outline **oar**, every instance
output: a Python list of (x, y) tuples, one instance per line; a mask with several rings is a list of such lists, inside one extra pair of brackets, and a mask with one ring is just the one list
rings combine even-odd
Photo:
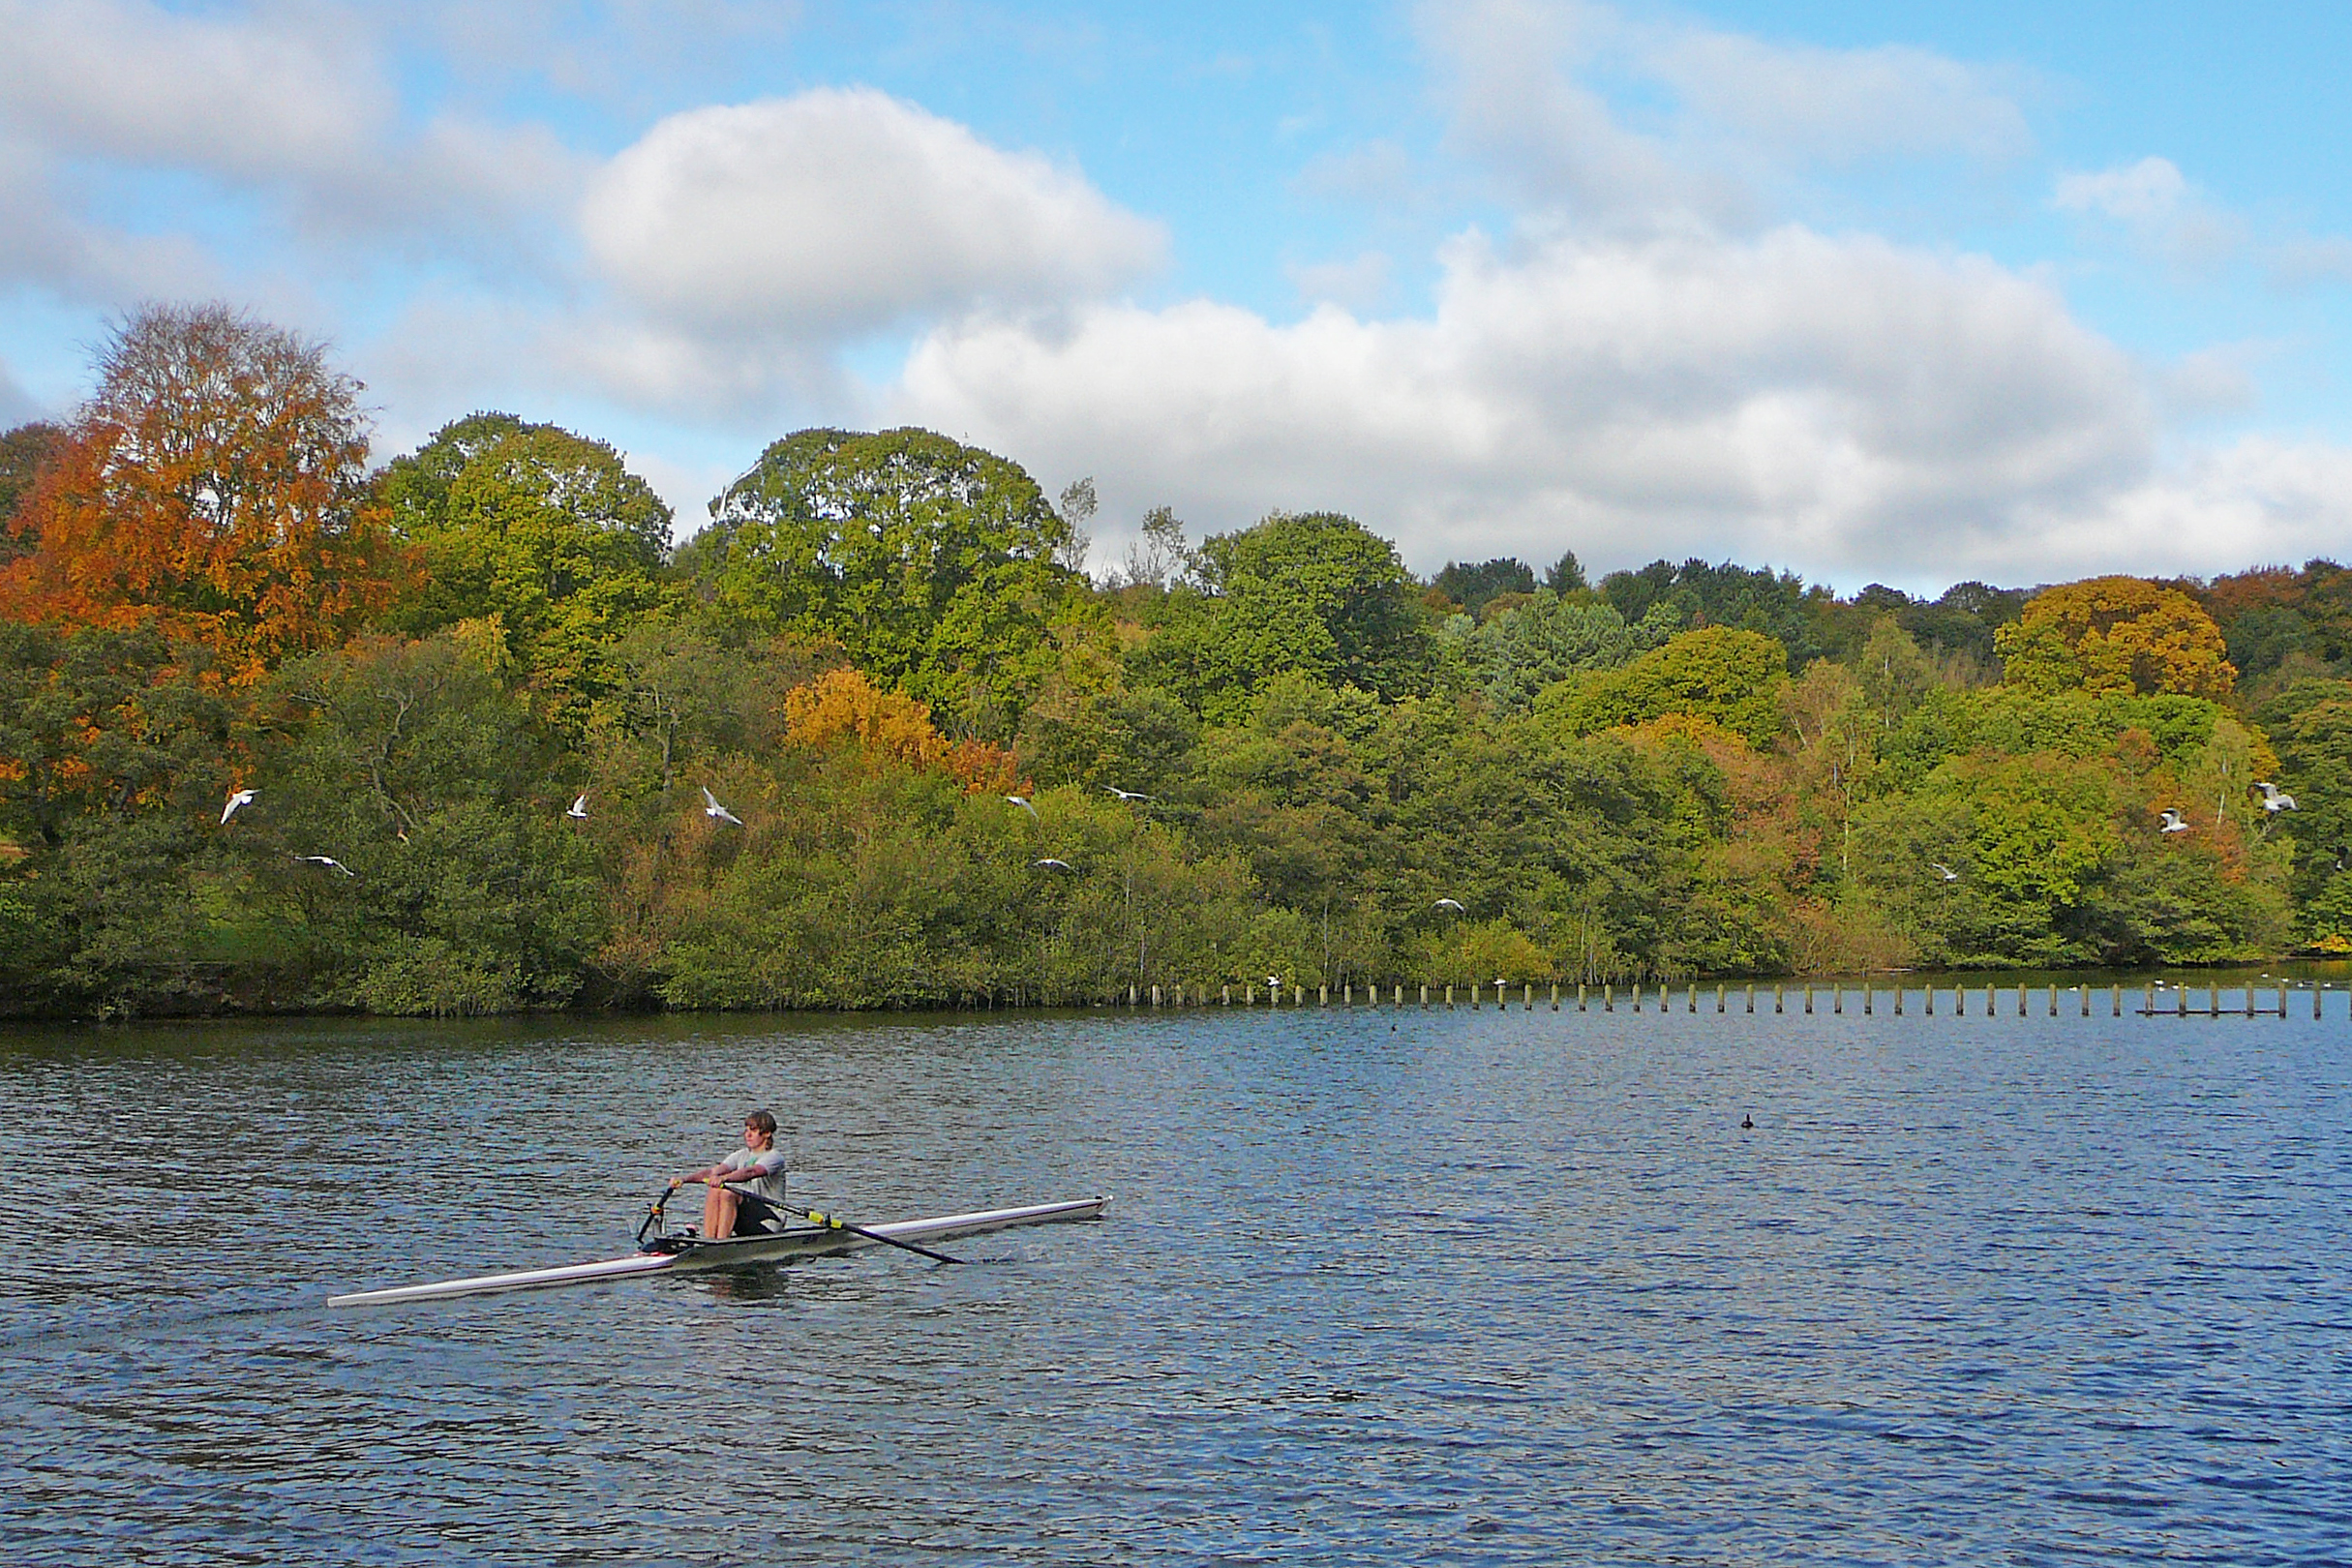
[(946, 1263), (960, 1264), (965, 1260), (823, 1214), (783, 1204), (773, 1204), (787, 1212), (800, 1217), (819, 1226), (842, 1230)]

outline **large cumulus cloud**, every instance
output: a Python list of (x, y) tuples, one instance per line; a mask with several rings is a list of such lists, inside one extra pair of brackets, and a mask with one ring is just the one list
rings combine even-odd
[(1916, 563), (1924, 538), (1965, 538), (1971, 558), (2016, 568), (2049, 548), (2050, 522), (2141, 478), (2151, 463), (2155, 419), (2136, 366), (2042, 286), (1990, 263), (1787, 227), (1736, 242), (1705, 232), (1596, 242), (1562, 235), (1503, 249), (1473, 236), (1451, 245), (1435, 310), (1425, 319), (1367, 320), (1329, 306), (1289, 326), (1204, 301), (1161, 311), (1102, 306), (1051, 336), (1012, 320), (965, 323), (934, 333), (908, 364), (898, 412), (993, 440), (1057, 472), (1094, 465), (1117, 503), (1171, 502), (1207, 523), (1230, 525), (1271, 505), (1338, 505), (1402, 537), (1417, 559), (1510, 551), (1546, 558), (1567, 545), (1609, 558), (1653, 550), (1802, 561), (1813, 569), (1884, 574)]

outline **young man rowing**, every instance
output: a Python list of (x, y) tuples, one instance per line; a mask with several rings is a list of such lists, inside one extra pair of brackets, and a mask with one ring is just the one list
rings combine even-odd
[(766, 1231), (783, 1228), (787, 1156), (774, 1147), (775, 1118), (764, 1109), (750, 1112), (743, 1121), (743, 1146), (719, 1162), (673, 1180), (672, 1190), (691, 1182), (708, 1185), (701, 1234), (712, 1240), (727, 1239), (739, 1231)]

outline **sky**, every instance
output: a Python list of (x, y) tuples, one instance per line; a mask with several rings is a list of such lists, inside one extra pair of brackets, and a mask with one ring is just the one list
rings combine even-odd
[(495, 407), (611, 441), (676, 507), (681, 541), (768, 442), (806, 426), (927, 426), (1015, 459), (1049, 492), (1093, 477), (1097, 571), (1115, 569), (1147, 509), (1171, 506), (1196, 538), (1282, 511), (1342, 510), (1396, 542), (1414, 569), (1513, 554), (1542, 568), (1571, 548), (1594, 573), (1671, 557), (1778, 566), (1849, 591), (1874, 581), (1924, 592), (1972, 577), (2023, 586), (2112, 571), (2206, 575), (2352, 552), (2352, 108), (2336, 78), (2352, 50), (2352, 7), (2125, 3), (1476, 0), (1446, 4), (798, 5), (739, 0), (182, 4), (0, 0), (0, 423), (71, 416), (110, 325), (144, 300), (223, 300), (320, 340), (365, 387), (383, 459), (468, 412)]

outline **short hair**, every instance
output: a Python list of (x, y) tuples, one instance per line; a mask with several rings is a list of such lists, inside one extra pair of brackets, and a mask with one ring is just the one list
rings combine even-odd
[(742, 1123), (771, 1136), (777, 1131), (777, 1121), (767, 1109), (755, 1109), (746, 1114)]

